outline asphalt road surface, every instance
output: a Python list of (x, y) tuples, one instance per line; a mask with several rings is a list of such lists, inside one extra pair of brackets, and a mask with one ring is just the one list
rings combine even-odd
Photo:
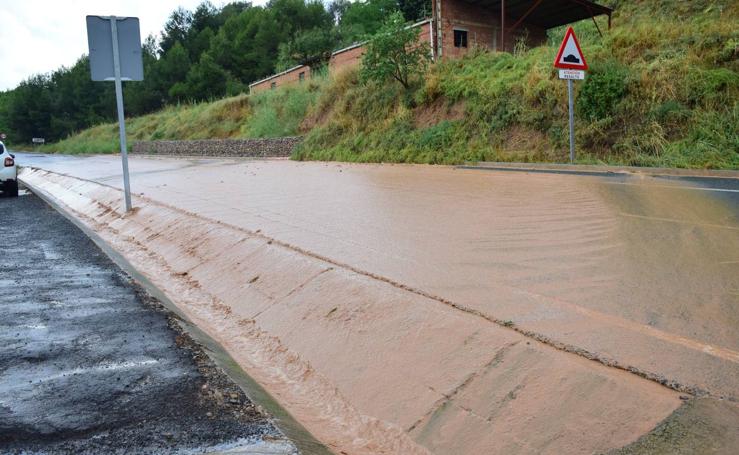
[(133, 283), (81, 231), (35, 196), (24, 192), (20, 198), (0, 198), (0, 226), (4, 245), (0, 259), (0, 453), (48, 454), (67, 453), (130, 453), (216, 453), (227, 449), (242, 454), (289, 454), (297, 451), (268, 420), (181, 329), (171, 315)]

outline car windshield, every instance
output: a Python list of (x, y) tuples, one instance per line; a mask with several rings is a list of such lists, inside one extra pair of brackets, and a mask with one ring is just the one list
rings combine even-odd
[(4, 145), (0, 143), (0, 154), (3, 154), (5, 152)]

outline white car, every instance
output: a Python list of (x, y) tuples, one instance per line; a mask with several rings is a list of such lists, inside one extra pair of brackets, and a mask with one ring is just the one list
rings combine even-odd
[(0, 141), (0, 187), (5, 195), (17, 198), (18, 194), (17, 167), (15, 160), (15, 156), (9, 153), (4, 144)]

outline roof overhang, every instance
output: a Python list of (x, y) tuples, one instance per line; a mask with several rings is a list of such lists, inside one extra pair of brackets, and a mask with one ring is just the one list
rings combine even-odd
[(488, 7), (500, 12), (504, 3), (505, 13), (509, 20), (517, 21), (522, 17), (524, 22), (548, 29), (575, 22), (585, 19), (593, 18), (600, 15), (606, 15), (610, 17), (613, 11), (611, 8), (586, 0), (463, 0), (468, 3)]

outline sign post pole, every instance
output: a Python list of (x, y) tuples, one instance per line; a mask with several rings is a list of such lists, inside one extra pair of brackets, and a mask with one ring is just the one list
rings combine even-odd
[(585, 59), (578, 41), (571, 26), (566, 32), (565, 36), (554, 63), (554, 67), (559, 69), (559, 79), (567, 80), (568, 86), (569, 133), (569, 159), (570, 163), (574, 163), (575, 159), (575, 140), (574, 117), (574, 80), (585, 80), (585, 71), (588, 70), (588, 65)]
[(123, 81), (140, 81), (144, 80), (139, 20), (135, 17), (105, 16), (98, 16), (88, 15), (86, 19), (91, 77), (92, 81), (113, 81), (115, 86), (116, 103), (119, 127), (120, 145), (124, 185), (125, 212), (129, 212), (132, 208), (124, 110), (123, 97)]
[(573, 83), (573, 79), (568, 79), (569, 112), (569, 131), (570, 153), (570, 163), (574, 163), (575, 159), (575, 140), (574, 117), (574, 104)]
[(110, 17), (112, 40), (114, 73), (115, 79), (115, 87), (118, 117), (119, 123), (120, 145), (124, 183), (124, 191), (125, 207), (126, 213), (132, 209), (128, 163), (126, 136), (125, 121), (123, 102), (123, 97), (119, 51), (117, 25), (117, 19), (114, 15)]

